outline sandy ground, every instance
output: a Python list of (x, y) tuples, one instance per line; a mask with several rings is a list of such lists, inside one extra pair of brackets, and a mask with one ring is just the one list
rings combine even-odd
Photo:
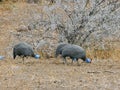
[(45, 59), (47, 60), (35, 59), (31, 58), (25, 59), (25, 64), (23, 64), (21, 58), (17, 58), (16, 60), (8, 59), (1, 61), (0, 62), (0, 90), (119, 90), (120, 88), (120, 61), (108, 60), (93, 60), (91, 64), (85, 63), (80, 60), (79, 61), (80, 65), (79, 67), (75, 61), (73, 65), (71, 65), (69, 61), (68, 63), (70, 64), (66, 65), (63, 64), (61, 59), (55, 60), (57, 59)]

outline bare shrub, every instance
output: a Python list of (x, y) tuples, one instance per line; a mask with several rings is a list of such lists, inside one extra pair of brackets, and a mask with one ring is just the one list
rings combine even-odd
[[(74, 1), (74, 0), (72, 2), (72, 4), (69, 0), (65, 1), (57, 0), (55, 5), (49, 6), (45, 6), (43, 10), (46, 14), (47, 15), (45, 27), (44, 26), (45, 31), (51, 31), (56, 30), (59, 34), (59, 41), (57, 42), (67, 42), (72, 44), (76, 44), (82, 46), (87, 49), (87, 48), (92, 47), (100, 49), (97, 56), (102, 54), (103, 55), (107, 55), (102, 57), (107, 57), (111, 56), (111, 50), (107, 50), (108, 46), (105, 39), (108, 38), (114, 38), (115, 41), (115, 37), (120, 37), (120, 34), (118, 33), (120, 28), (119, 27), (119, 12), (116, 12), (116, 10), (118, 10), (120, 4), (118, 0), (114, 1), (106, 1), (102, 0), (98, 1), (91, 1), (87, 0), (82, 2), (81, 0)], [(88, 8), (88, 4), (91, 3), (91, 4)], [(114, 37), (112, 36), (117, 35)]]
[[(72, 44), (76, 44), (81, 46), (88, 50), (93, 51), (93, 53), (98, 51), (98, 55), (96, 53), (97, 56), (102, 54), (103, 55), (105, 55), (106, 54), (106, 57), (108, 57), (112, 54), (107, 54), (106, 53), (110, 51), (111, 52), (108, 48), (111, 48), (107, 42), (107, 39), (109, 39), (111, 43), (111, 41), (118, 40), (120, 37), (120, 23), (119, 19), (120, 11), (119, 13), (120, 8), (120, 4), (119, 0), (72, 0), (55, 0), (54, 4), (51, 5), (47, 4), (43, 4), (42, 8), (41, 13), (35, 13), (37, 12), (32, 9), (30, 10), (32, 11), (31, 15), (32, 19), (28, 23), (28, 29), (30, 30), (32, 30), (27, 33), (23, 32), (24, 33), (20, 33), (19, 37), (21, 36), (20, 40), (24, 40), (28, 39), (28, 40), (33, 42), (35, 46), (42, 40), (49, 42), (54, 45), (57, 43), (62, 42), (67, 42)], [(29, 36), (32, 38), (27, 38), (25, 37)], [(38, 6), (40, 5), (41, 7), (41, 4), (38, 4)], [(105, 52), (104, 54), (103, 52), (104, 50)], [(51, 46), (50, 44), (49, 49)], [(54, 49), (50, 51), (52, 51), (55, 49), (53, 48)], [(46, 1), (48, 0), (43, 0)], [(97, 48), (98, 50), (95, 49)], [(31, 0), (33, 1), (35, 0)]]

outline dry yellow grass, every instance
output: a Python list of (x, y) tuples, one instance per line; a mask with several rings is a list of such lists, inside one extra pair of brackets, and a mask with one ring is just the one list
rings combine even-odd
[(93, 59), (97, 59), (95, 58), (100, 59), (109, 59), (118, 60), (120, 57), (120, 49), (115, 49), (111, 48), (110, 50), (93, 50), (95, 49), (92, 50), (88, 50), (87, 53), (88, 57), (91, 57)]
[(0, 3), (0, 14), (5, 11), (10, 11), (12, 7), (13, 6), (9, 3)]
[(100, 89), (102, 90), (106, 89), (111, 90), (119, 90), (119, 78), (120, 72), (119, 74), (120, 65), (119, 67), (120, 61), (106, 60), (92, 60), (94, 61), (90, 64), (84, 63), (80, 63), (80, 66), (76, 66), (76, 64), (72, 65), (68, 64), (66, 67), (64, 64), (62, 64), (61, 58), (60, 60), (50, 59), (36, 60), (32, 58), (25, 59), (25, 64), (22, 64), (22, 62), (21, 58), (17, 58), (16, 60), (6, 58), (4, 61), (0, 61), (0, 89), (3, 90), (36, 90), (34, 89), (43, 90), (80, 90), (78, 89), (85, 90), (96, 90)]

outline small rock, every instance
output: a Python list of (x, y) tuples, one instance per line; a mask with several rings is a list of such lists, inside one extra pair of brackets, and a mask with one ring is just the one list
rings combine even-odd
[(27, 32), (28, 31), (28, 27), (24, 25), (22, 25), (16, 29), (18, 33), (19, 32)]

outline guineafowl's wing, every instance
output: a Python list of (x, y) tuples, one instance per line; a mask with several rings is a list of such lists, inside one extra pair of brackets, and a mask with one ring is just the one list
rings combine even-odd
[(85, 53), (84, 49), (79, 46), (75, 45), (74, 44), (71, 50), (72, 50), (72, 55), (76, 58), (80, 58), (84, 56), (85, 54)]
[(35, 56), (34, 52), (32, 48), (29, 48), (28, 50), (29, 54), (28, 52), (29, 56), (33, 56), (34, 57)]
[(70, 46), (72, 45), (67, 45), (63, 47), (62, 50), (62, 56), (67, 56), (72, 57), (74, 53), (74, 49)]

